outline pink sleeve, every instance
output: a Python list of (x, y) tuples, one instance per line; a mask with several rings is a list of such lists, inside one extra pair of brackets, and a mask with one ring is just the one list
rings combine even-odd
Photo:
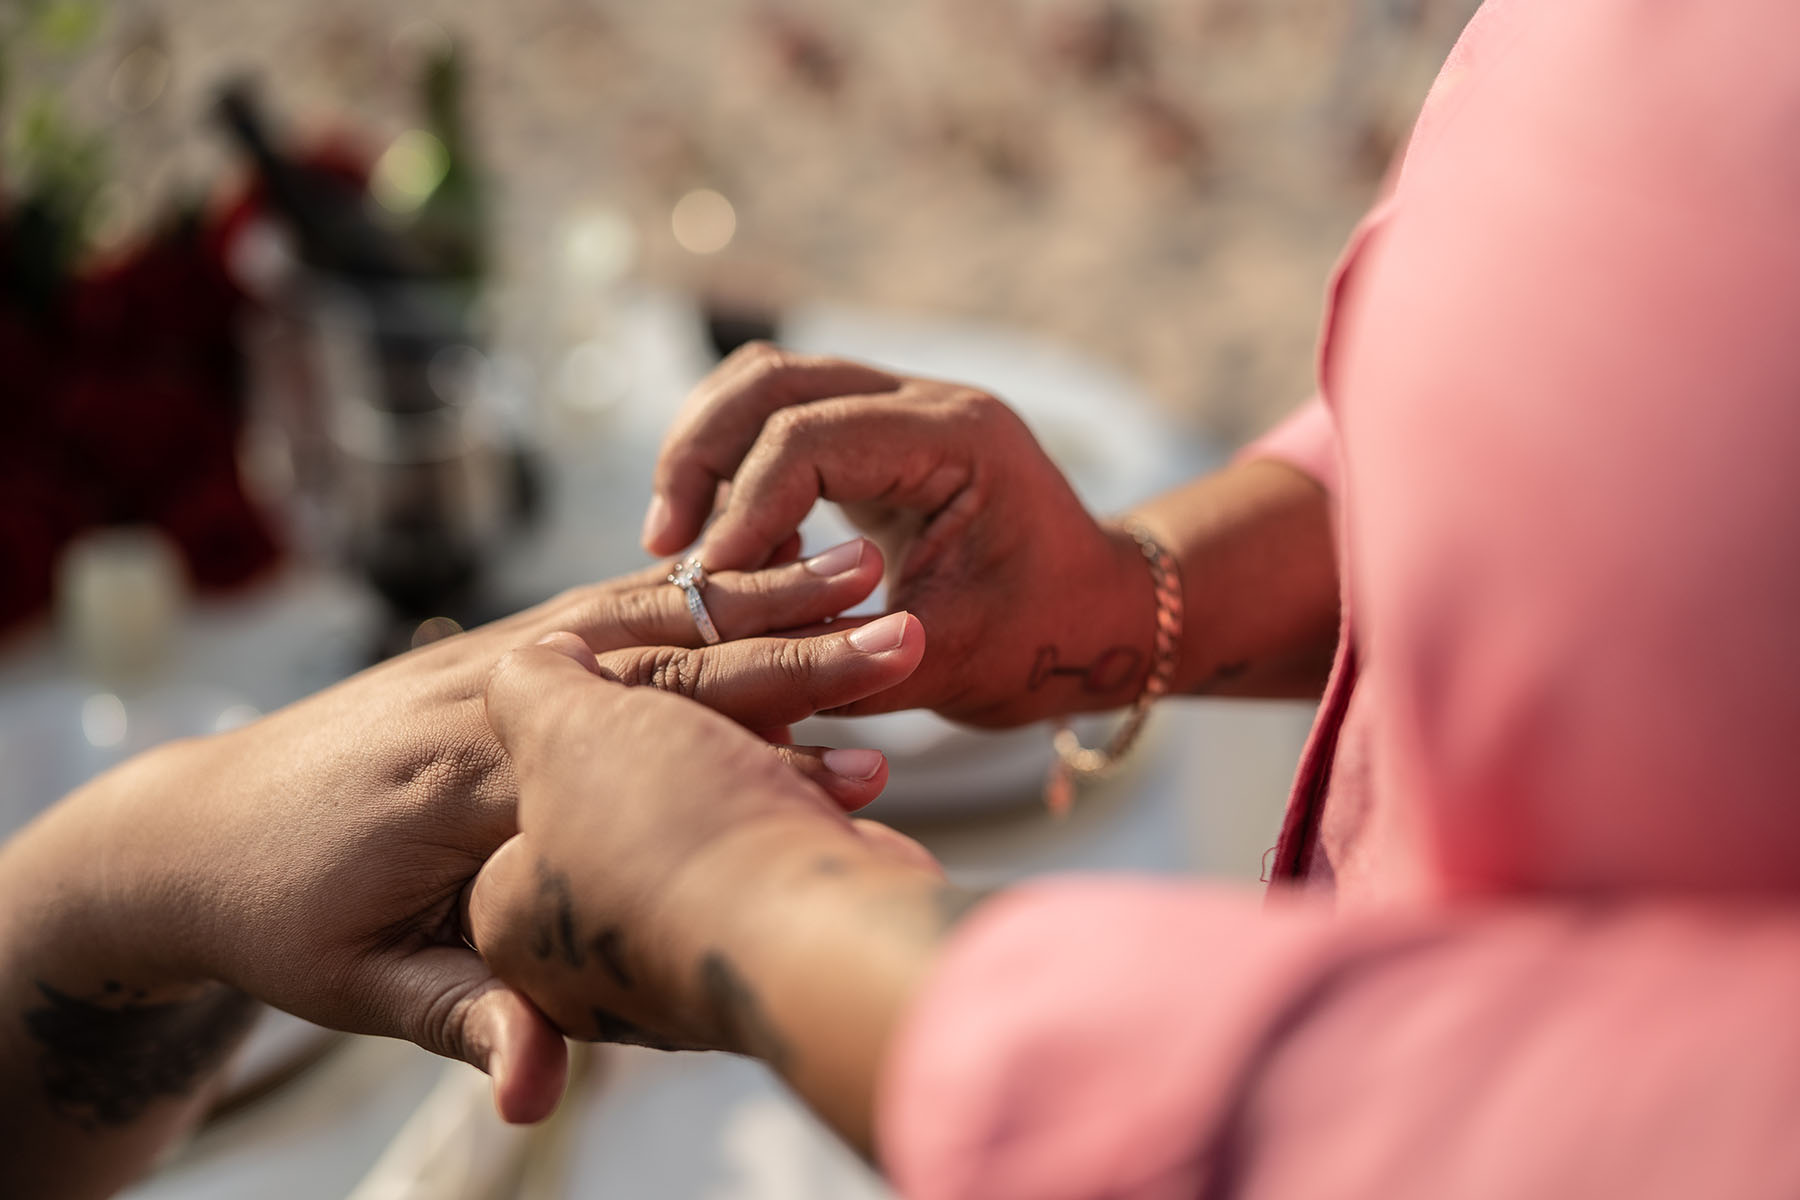
[(1325, 380), (1351, 483), (1347, 528), (1366, 669), (1356, 687), (1376, 726), (1373, 793), (1422, 832), (1411, 851), (1459, 901), (1392, 915), (1340, 915), (1193, 886), (1090, 881), (1048, 885), (998, 900), (955, 938), (896, 1041), (881, 1094), (881, 1148), (899, 1187), (910, 1197), (1571, 1197), (1796, 1197), (1800, 1182), (1800, 808), (1794, 803), (1800, 706), (1800, 556), (1792, 552), (1800, 494), (1800, 157), (1795, 156), (1800, 8), (1788, 0), (1542, 0), (1487, 4), (1487, 30), (1508, 57), (1472, 62), (1440, 84), (1430, 137), (1415, 141), (1391, 217), (1364, 248), (1338, 307)]
[(1800, 1193), (1800, 1143), (1791, 1125), (1800, 1096), (1800, 915), (1788, 908), (1520, 907), (1344, 921), (1300, 901), (1276, 901), (1201, 886), (1091, 879), (1039, 886), (996, 899), (959, 933), (895, 1042), (880, 1099), (880, 1151), (897, 1188), (912, 1200), (1265, 1197), (1635, 1197), (1791, 1197)]
[(1339, 452), (1332, 416), (1320, 397), (1315, 396), (1274, 428), (1234, 455), (1235, 461), (1271, 459), (1285, 463), (1311, 477), (1333, 495), (1339, 494), (1341, 479)]

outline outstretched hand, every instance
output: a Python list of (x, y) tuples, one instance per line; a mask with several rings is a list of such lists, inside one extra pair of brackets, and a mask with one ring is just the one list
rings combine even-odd
[[(0, 1000), (13, 1014), (0, 1037), (0, 1060), (20, 1064), (42, 1110), (75, 1124), (131, 1126), (145, 1114), (191, 1104), (220, 1054), (186, 1038), (205, 1031), (209, 1046), (232, 1032), (211, 1019), (222, 984), (332, 1028), (404, 1038), (489, 1071), (499, 1111), (510, 1121), (536, 1120), (554, 1107), (562, 1089), (565, 1049), (560, 1035), (517, 990), (500, 982), (461, 936), (457, 899), (489, 856), (517, 833), (515, 764), (491, 732), (483, 707), (488, 678), (507, 649), (561, 630), (623, 692), (669, 692), (668, 703), (707, 714), (771, 778), (788, 780), (834, 811), (860, 806), (880, 792), (887, 766), (877, 751), (774, 746), (759, 736), (819, 710), (852, 703), (902, 680), (917, 663), (923, 633), (908, 615), (804, 637), (782, 631), (815, 625), (867, 596), (882, 572), (880, 551), (860, 539), (809, 560), (756, 571), (716, 571), (705, 596), (725, 642), (703, 647), (680, 590), (666, 583), (667, 564), (612, 582), (577, 589), (521, 614), (411, 652), (232, 733), (164, 746), (79, 791), (0, 850), (0, 947), (10, 974), (0, 978)], [(154, 1015), (186, 1032), (154, 1050), (174, 1057), (150, 1065), (124, 1052), (91, 1062), (91, 1046), (129, 1043)], [(638, 753), (632, 742), (593, 731), (627, 768)]]

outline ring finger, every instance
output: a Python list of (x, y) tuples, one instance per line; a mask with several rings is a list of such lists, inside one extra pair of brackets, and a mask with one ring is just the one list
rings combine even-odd
[[(756, 571), (724, 571), (708, 575), (700, 586), (701, 599), (722, 640), (727, 641), (782, 631), (828, 620), (869, 596), (883, 575), (881, 552), (867, 539), (857, 538), (796, 562)], [(669, 582), (670, 566), (659, 566), (605, 588), (586, 590), (573, 600), (574, 612), (563, 609), (547, 620), (546, 628), (569, 629), (581, 635), (597, 653), (628, 646), (700, 646), (705, 643), (682, 588)]]

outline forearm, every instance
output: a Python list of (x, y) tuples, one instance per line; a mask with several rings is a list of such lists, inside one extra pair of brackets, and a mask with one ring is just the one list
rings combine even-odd
[(874, 1097), (888, 1046), (913, 994), (922, 986), (945, 935), (972, 899), (927, 871), (878, 861), (859, 861), (827, 849), (785, 871), (791, 881), (773, 880), (781, 895), (738, 926), (731, 948), (710, 963), (716, 985), (721, 967), (729, 966), (731, 987), (709, 996), (709, 1003), (752, 1006), (754, 1040), (732, 1048), (763, 1058), (820, 1117), (863, 1153), (873, 1155)]
[[(501, 960), (539, 978), (533, 998), (570, 1034), (666, 1049), (724, 1049), (765, 1062), (852, 1145), (867, 1152), (873, 1140), (873, 1097), (890, 1037), (937, 955), (942, 938), (973, 901), (930, 867), (873, 844), (848, 827), (811, 820), (766, 822), (738, 831), (687, 864), (663, 892), (655, 920), (667, 932), (648, 938), (597, 917), (571, 898), (590, 887), (540, 863), (536, 898)], [(476, 941), (489, 946), (507, 925), (473, 918)]]
[(0, 1156), (0, 1195), (74, 1197), (108, 1195), (142, 1173), (202, 1113), (212, 1080), (250, 1023), (256, 1007), (249, 999), (218, 984), (176, 980), (141, 953), (146, 946), (131, 890), (107, 878), (108, 856), (90, 818), (127, 779), (115, 774), (69, 799), (0, 848), (0, 1125), (7, 1152)]
[(1269, 459), (1235, 463), (1142, 505), (1132, 514), (1149, 526), (1180, 564), (1186, 608), (1181, 658), (1173, 690), (1184, 693), (1274, 697), (1317, 697), (1330, 667), (1338, 633), (1339, 593), (1329, 496), (1319, 484), (1295, 468)]

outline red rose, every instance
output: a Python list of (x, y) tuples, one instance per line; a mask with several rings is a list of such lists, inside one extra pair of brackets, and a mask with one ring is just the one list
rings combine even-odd
[(219, 473), (196, 480), (177, 495), (155, 518), (181, 549), (195, 585), (205, 588), (230, 587), (247, 581), (272, 564), (278, 556), (277, 545), (261, 515), (246, 498), (235, 474)]

